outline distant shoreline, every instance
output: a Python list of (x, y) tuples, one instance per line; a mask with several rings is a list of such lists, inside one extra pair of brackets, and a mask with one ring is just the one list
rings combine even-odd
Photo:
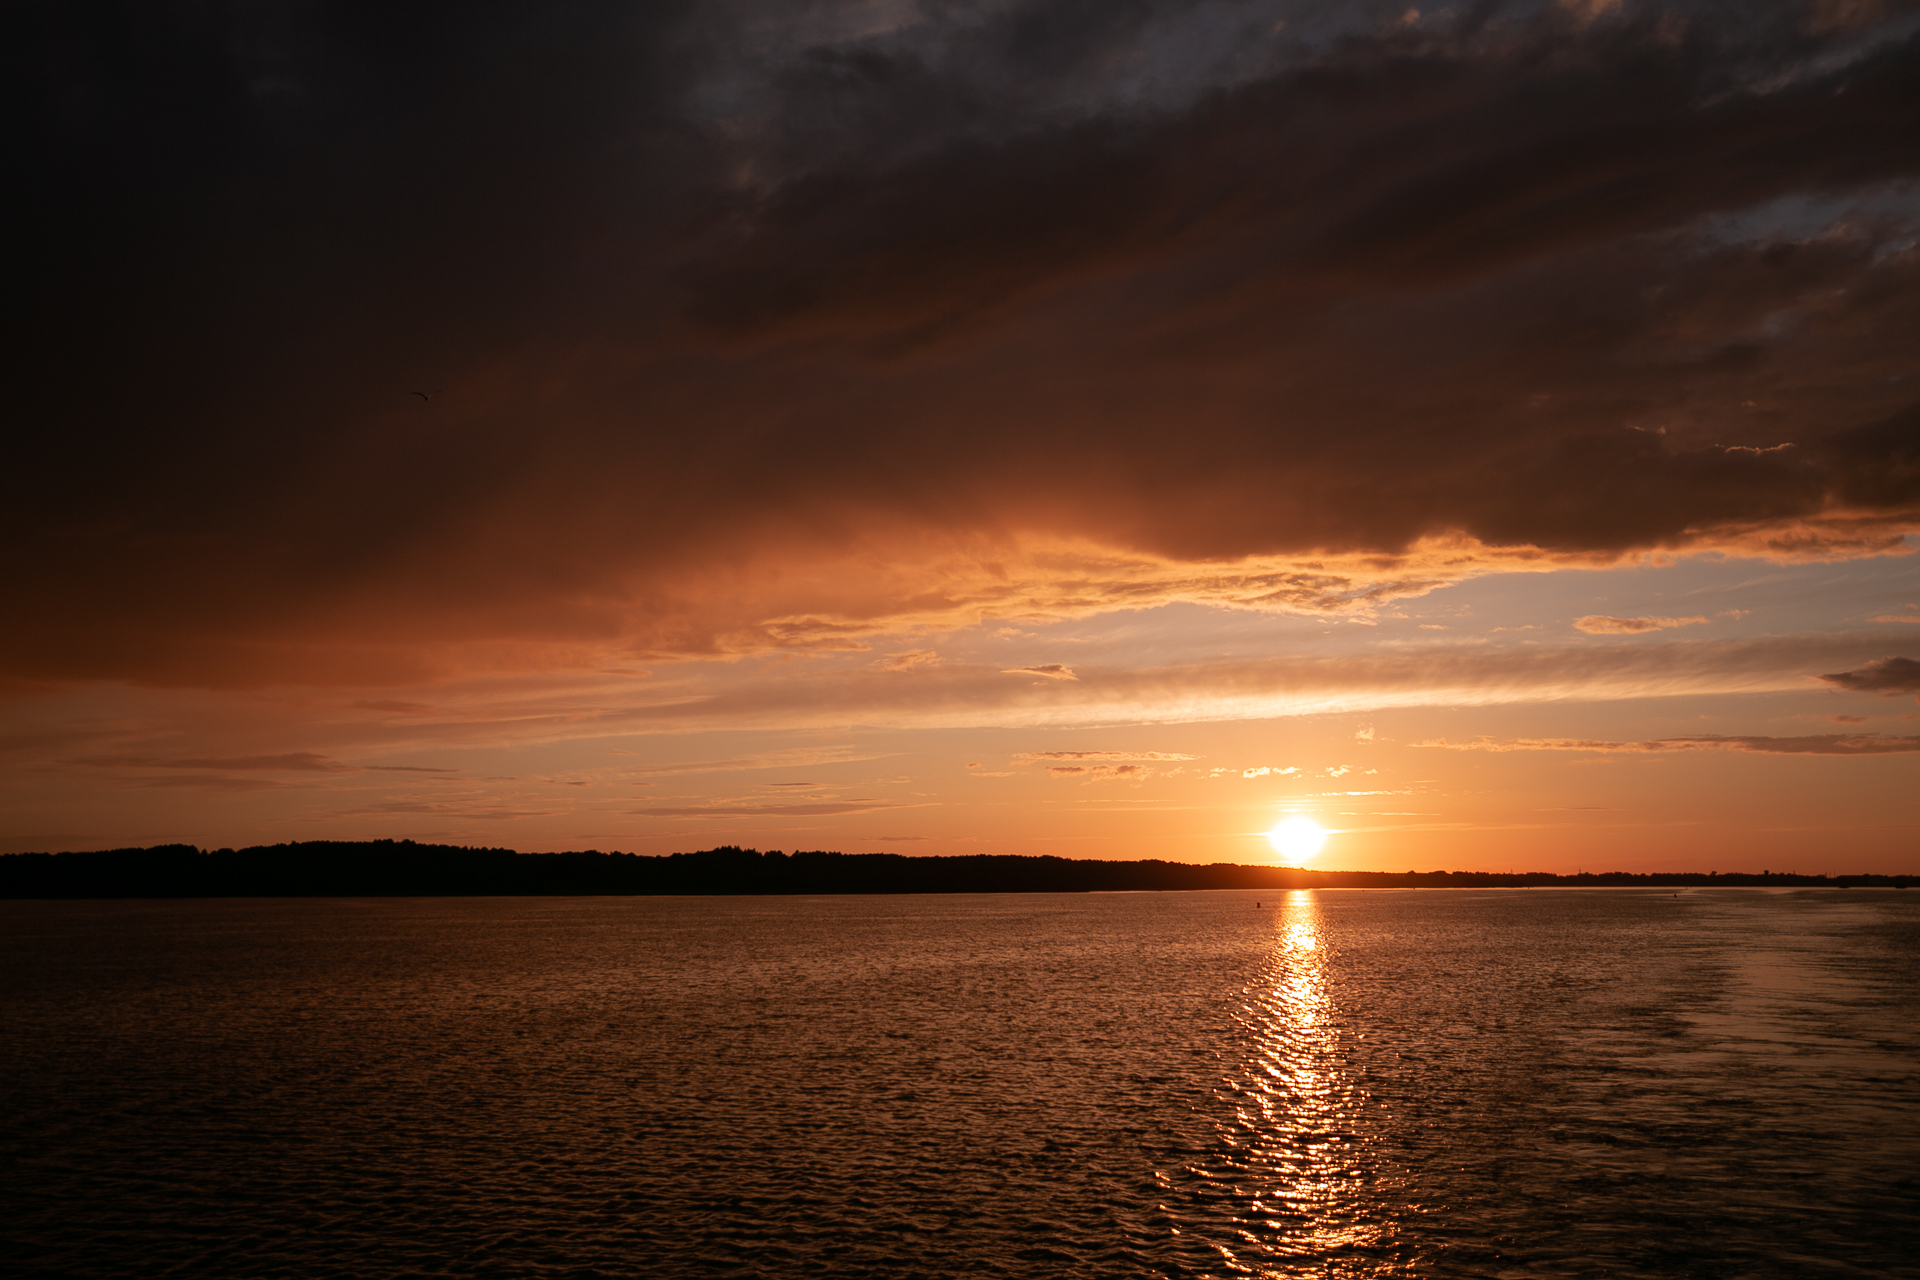
[(249, 897), (789, 895), (1113, 892), (1399, 888), (1763, 887), (1902, 888), (1920, 884), (1920, 874), (1801, 875), (1784, 873), (1584, 872), (1570, 876), (1549, 873), (1320, 871), (1284, 867), (1000, 855), (910, 857), (894, 854), (762, 851), (732, 847), (656, 856), (594, 851), (542, 854), (385, 840), (362, 842), (307, 842), (217, 850), (177, 845), (97, 851), (0, 855), (0, 899), (71, 899)]

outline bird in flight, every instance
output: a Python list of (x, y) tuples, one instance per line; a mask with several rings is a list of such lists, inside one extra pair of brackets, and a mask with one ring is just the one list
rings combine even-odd
[(423, 391), (415, 390), (410, 393), (419, 397), (425, 402), (430, 402), (432, 397), (429, 393)]

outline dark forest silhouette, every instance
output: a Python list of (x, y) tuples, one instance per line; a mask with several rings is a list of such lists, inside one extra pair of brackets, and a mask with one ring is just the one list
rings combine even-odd
[(365, 842), (308, 842), (207, 851), (188, 845), (0, 856), (0, 898), (136, 898), (338, 896), (794, 894), (1267, 890), (1318, 888), (1657, 887), (1704, 886), (1906, 887), (1920, 876), (1588, 872), (1570, 876), (1542, 873), (1318, 871), (1281, 867), (1001, 855), (910, 857), (887, 853), (769, 852), (731, 847), (659, 856), (591, 851), (541, 854), (386, 840)]

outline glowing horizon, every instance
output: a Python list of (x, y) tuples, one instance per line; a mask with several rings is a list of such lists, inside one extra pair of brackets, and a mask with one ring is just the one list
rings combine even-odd
[(1760, 27), (1712, 8), (1501, 4), (1471, 11), (1244, 4), (1119, 13), (744, 3), (691, 14), (434, 12), (412, 27), (284, 13), (269, 40), (239, 15), (159, 16), (133, 45), (78, 27), (31, 118), (47, 135), (22, 165), (20, 420), (0, 682), (7, 717), (4, 851), (394, 837), (530, 849), (809, 848), (1271, 862), (1274, 816), (1297, 811), (1338, 834), (1312, 855), (1324, 867), (1909, 870), (1920, 832), (1920, 367), (1920, 176), (1904, 135), (1920, 54), (1899, 12), (1830, 4)]

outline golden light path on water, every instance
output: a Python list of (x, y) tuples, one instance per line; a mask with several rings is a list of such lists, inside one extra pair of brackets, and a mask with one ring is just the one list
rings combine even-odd
[(1315, 893), (1294, 891), (1275, 912), (1275, 942), (1261, 977), (1249, 990), (1239, 1019), (1249, 1036), (1247, 1057), (1237, 1082), (1236, 1126), (1223, 1126), (1222, 1138), (1238, 1149), (1232, 1161), (1245, 1181), (1237, 1188), (1246, 1205), (1238, 1231), (1246, 1249), (1239, 1255), (1222, 1245), (1223, 1260), (1236, 1272), (1271, 1276), (1381, 1275), (1379, 1247), (1390, 1226), (1379, 1207), (1401, 1181), (1371, 1161), (1363, 1113), (1367, 1099), (1362, 1082), (1356, 1079), (1329, 978), (1329, 945)]

